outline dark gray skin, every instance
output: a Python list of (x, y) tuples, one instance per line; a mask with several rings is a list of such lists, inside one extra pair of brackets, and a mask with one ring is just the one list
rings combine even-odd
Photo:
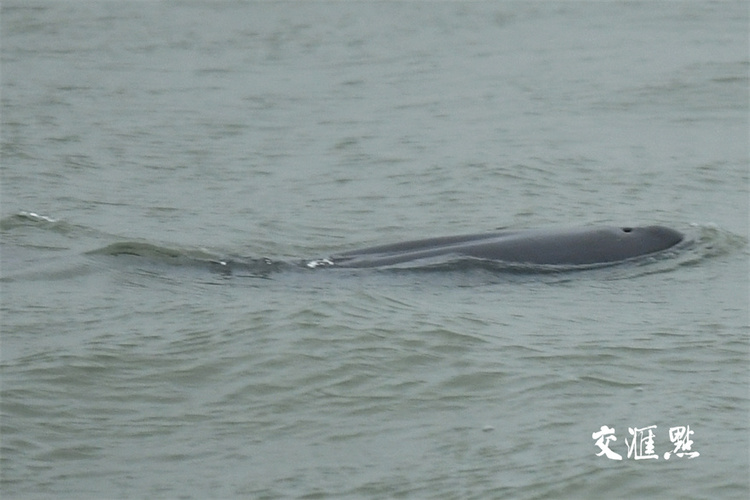
[(506, 230), (492, 233), (432, 238), (372, 247), (339, 254), (327, 259), (326, 264), (342, 267), (357, 268), (388, 266), (428, 258), (443, 256), (467, 257), (518, 264), (580, 266), (614, 263), (662, 251), (672, 247), (685, 239), (681, 232), (662, 226), (630, 227), (599, 226), (567, 229), (529, 230)]

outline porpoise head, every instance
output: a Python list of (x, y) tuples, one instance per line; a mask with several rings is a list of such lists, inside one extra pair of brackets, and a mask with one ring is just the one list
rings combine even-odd
[(543, 231), (527, 237), (520, 233), (505, 244), (499, 240), (496, 248), (485, 247), (484, 255), (477, 255), (482, 257), (491, 256), (499, 260), (540, 264), (567, 265), (585, 265), (609, 263), (622, 261), (659, 252), (672, 247), (682, 241), (684, 237), (680, 232), (664, 226), (623, 227), (609, 226)]
[(665, 250), (674, 246), (683, 241), (684, 235), (678, 231), (665, 226), (651, 225), (653, 226), (615, 228), (616, 236), (618, 243), (629, 257), (649, 254)]

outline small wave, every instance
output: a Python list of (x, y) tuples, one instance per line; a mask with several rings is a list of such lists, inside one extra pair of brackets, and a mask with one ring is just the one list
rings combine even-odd
[(164, 261), (169, 262), (182, 257), (187, 257), (186, 252), (176, 249), (140, 242), (118, 242), (105, 247), (87, 252), (90, 255), (108, 255), (112, 256), (127, 255), (142, 257), (158, 261)]
[(250, 277), (266, 277), (271, 274), (293, 266), (290, 264), (265, 258), (226, 257), (203, 249), (189, 249), (163, 246), (145, 242), (127, 241), (112, 244), (85, 253), (91, 256), (108, 256), (115, 257), (124, 256), (137, 258), (142, 262), (157, 266), (164, 265), (188, 268), (200, 268), (223, 274)]
[(35, 212), (28, 212), (22, 211), (18, 213), (18, 217), (22, 218), (26, 218), (32, 221), (37, 222), (47, 222), (54, 223), (58, 221), (50, 217), (34, 213)]
[(0, 219), (0, 230), (4, 232), (10, 232), (18, 230), (28, 229), (43, 230), (70, 238), (76, 238), (84, 235), (97, 236), (101, 233), (93, 229), (83, 226), (72, 224), (64, 220), (58, 219), (51, 216), (29, 211), (21, 211), (17, 213)]
[(746, 238), (723, 229), (714, 224), (701, 224), (693, 223), (686, 232), (685, 240), (669, 251), (674, 258), (676, 267), (696, 265), (704, 260), (727, 255), (747, 247), (748, 242)]
[(397, 273), (464, 273), (477, 271), (499, 276), (529, 276), (558, 275), (615, 268), (628, 268), (639, 267), (647, 264), (651, 265), (655, 262), (668, 259), (665, 255), (641, 257), (625, 261), (582, 265), (559, 265), (511, 262), (484, 259), (467, 256), (456, 255), (429, 258), (372, 268), (336, 268), (335, 264), (320, 266), (341, 270), (345, 269), (350, 272), (355, 269), (361, 272), (371, 271)]
[(3, 218), (0, 222), (0, 228), (4, 230), (10, 230), (14, 228), (27, 226), (32, 224), (45, 225), (51, 227), (60, 222), (59, 221), (51, 217), (33, 212), (21, 211), (16, 214)]

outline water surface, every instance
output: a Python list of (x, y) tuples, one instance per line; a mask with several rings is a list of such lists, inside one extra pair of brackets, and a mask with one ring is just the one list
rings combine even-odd
[[(2, 140), (0, 230), (2, 416), (1, 490), (4, 498), (666, 498), (747, 498), (750, 491), (748, 176), (748, 11), (745, 2), (533, 3), (34, 2), (9, 1), (2, 4)], [(579, 272), (511, 273), (481, 266), (374, 270), (307, 269), (297, 263), (379, 243), (509, 228), (575, 226), (663, 224), (685, 232), (690, 244), (664, 259)], [(657, 459), (628, 458), (629, 429), (653, 426)], [(696, 458), (663, 457), (673, 449), (668, 429), (689, 425)], [(615, 429), (617, 461), (601, 457), (592, 435), (605, 425)]]

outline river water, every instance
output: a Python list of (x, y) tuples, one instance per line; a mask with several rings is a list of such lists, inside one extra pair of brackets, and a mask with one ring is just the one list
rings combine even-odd
[[(3, 498), (747, 498), (750, 493), (750, 254), (748, 250), (748, 7), (746, 2), (46, 2), (11, 0), (2, 2), (2, 168), (0, 229), (1, 351), (1, 492)], [(591, 224), (666, 225), (686, 233), (686, 243), (661, 258), (578, 272), (508, 272), (481, 266), (347, 270), (306, 268), (298, 263), (368, 245), (418, 238), (516, 228), (578, 226)]]

